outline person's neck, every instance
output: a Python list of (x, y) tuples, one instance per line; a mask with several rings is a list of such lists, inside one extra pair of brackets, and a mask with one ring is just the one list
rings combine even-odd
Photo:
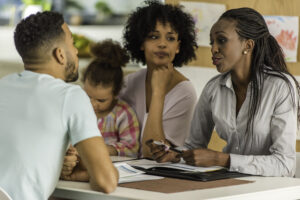
[(46, 74), (53, 76), (54, 78), (58, 78), (64, 80), (64, 74), (59, 71), (54, 69), (59, 69), (60, 65), (59, 67), (53, 65), (56, 65), (52, 63), (40, 63), (38, 64), (24, 64), (24, 69), (30, 71), (37, 73)]
[(237, 87), (242, 88), (247, 88), (248, 85), (250, 81), (250, 77), (251, 71), (250, 72), (251, 66), (251, 62), (250, 58), (246, 58), (242, 63), (241, 62), (239, 67), (235, 67), (235, 71), (234, 69), (231, 73), (232, 79), (233, 84)]
[(250, 81), (250, 72), (246, 73), (248, 72), (235, 73), (237, 72), (232, 72), (232, 81), (235, 87), (240, 88), (247, 88)]

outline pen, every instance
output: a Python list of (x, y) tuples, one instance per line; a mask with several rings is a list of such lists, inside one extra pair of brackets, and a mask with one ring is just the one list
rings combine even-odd
[(153, 141), (154, 144), (159, 145), (163, 145), (165, 147), (165, 151), (171, 150), (177, 153), (181, 154), (184, 152), (181, 150), (179, 150), (175, 148), (163, 143), (159, 141)]

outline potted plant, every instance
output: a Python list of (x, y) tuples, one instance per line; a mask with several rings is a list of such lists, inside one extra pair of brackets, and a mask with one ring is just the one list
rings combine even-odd
[(96, 20), (99, 24), (100, 23), (106, 20), (111, 16), (112, 12), (111, 8), (107, 5), (107, 3), (100, 0), (95, 4), (96, 11), (97, 9)]
[(34, 14), (38, 12), (44, 11), (51, 10), (51, 0), (22, 0), (25, 6), (24, 9), (22, 16), (22, 18), (24, 18), (32, 14)]
[(82, 14), (81, 14), (84, 9), (84, 8), (78, 1), (74, 0), (65, 0), (65, 6), (66, 10), (65, 10), (67, 14), (69, 22), (69, 24), (74, 25), (79, 25), (81, 24), (83, 20), (82, 18)]

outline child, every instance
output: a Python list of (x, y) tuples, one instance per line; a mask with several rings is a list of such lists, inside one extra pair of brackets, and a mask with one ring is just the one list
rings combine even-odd
[(84, 89), (90, 98), (96, 115), (98, 120), (98, 126), (107, 145), (110, 155), (115, 156), (125, 156), (136, 157), (139, 146), (139, 124), (135, 113), (131, 107), (125, 102), (117, 98), (123, 83), (123, 72), (121, 67), (126, 65), (129, 60), (129, 57), (124, 49), (120, 45), (119, 43), (111, 40), (105, 40), (105, 41), (95, 44), (91, 50), (95, 58), (89, 65), (83, 74)]
[[(131, 107), (124, 101), (118, 99), (118, 95), (123, 83), (123, 72), (121, 67), (126, 65), (129, 60), (126, 50), (121, 47), (119, 43), (111, 40), (106, 40), (94, 45), (91, 50), (95, 58), (88, 66), (86, 70), (84, 71), (82, 81), (84, 84), (84, 89), (90, 98), (93, 107), (98, 120), (98, 126), (111, 156), (122, 156), (137, 157), (139, 146), (139, 124), (135, 113)], [(77, 151), (74, 147), (70, 147), (66, 154), (61, 174), (61, 178), (65, 180), (78, 181), (88, 181), (89, 177), (85, 168), (80, 161)], [(79, 172), (76, 176), (72, 176), (72, 172), (75, 166)]]

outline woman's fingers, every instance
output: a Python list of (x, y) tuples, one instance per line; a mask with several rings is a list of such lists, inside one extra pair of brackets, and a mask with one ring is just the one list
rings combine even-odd
[(158, 145), (154, 144), (152, 139), (147, 141), (146, 140), (146, 145), (150, 148), (150, 152), (153, 154), (156, 154), (157, 153), (165, 150), (165, 147), (162, 145)]
[(158, 158), (157, 159), (156, 161), (159, 162), (171, 162), (176, 163), (180, 161), (180, 156), (178, 156), (178, 153), (170, 151), (167, 151), (167, 152)]
[[(152, 152), (152, 158), (158, 162), (179, 162), (180, 160), (180, 158), (177, 158), (177, 156), (178, 154), (174, 152), (166, 150), (166, 146), (164, 145), (158, 145), (153, 142), (153, 140), (148, 140), (147, 142), (146, 140), (146, 144), (150, 149), (151, 154)], [(164, 144), (164, 142), (160, 142), (163, 144)]]
[(162, 151), (157, 153), (156, 153), (152, 155), (152, 158), (158, 162), (166, 162), (164, 158), (167, 154), (169, 152)]

